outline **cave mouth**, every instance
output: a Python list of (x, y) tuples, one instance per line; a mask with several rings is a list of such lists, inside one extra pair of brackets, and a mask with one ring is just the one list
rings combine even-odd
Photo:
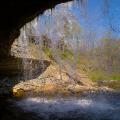
[[(105, 10), (101, 11), (100, 10), (100, 8), (104, 8), (108, 9), (106, 6), (105, 8), (106, 2), (103, 0), (101, 5), (96, 4), (95, 9), (96, 7), (96, 11), (95, 12), (93, 8), (87, 9), (92, 6), (90, 4), (87, 0), (83, 1), (85, 2), (76, 0), (74, 1), (60, 4), (55, 6), (55, 8), (53, 9), (46, 10), (41, 16), (41, 14), (33, 20), (25, 25), (20, 29), (20, 36), (14, 40), (13, 45), (12, 43), (10, 51), (12, 59), (13, 58), (19, 58), (23, 59), (22, 63), (21, 65), (25, 67), (27, 66), (28, 68), (25, 58), (32, 59), (42, 60), (45, 59), (50, 59), (62, 65), (59, 66), (64, 66), (65, 63), (70, 64), (73, 69), (73, 70), (77, 68), (78, 63), (86, 64), (94, 64), (91, 62), (86, 63), (84, 59), (92, 59), (92, 56), (95, 56), (97, 60), (98, 59), (96, 54), (103, 54), (101, 53), (105, 51), (94, 53), (95, 49), (100, 49), (105, 46), (102, 44), (107, 44), (104, 39), (111, 39), (107, 41), (111, 42), (112, 44), (112, 33), (111, 29), (107, 28), (102, 28), (103, 27), (102, 23), (97, 20), (104, 21), (106, 20), (102, 17), (108, 14)], [(98, 65), (94, 66), (96, 70), (98, 66), (102, 66), (99, 60)], [(108, 67), (107, 68), (108, 69), (104, 68), (108, 73), (112, 70), (108, 70), (109, 69), (113, 69)], [(92, 69), (91, 65), (88, 65), (88, 69)], [(85, 66), (83, 64), (83, 68), (81, 68), (86, 70)], [(96, 14), (96, 12), (99, 12), (99, 14)], [(101, 32), (101, 28), (102, 29), (103, 32)], [(109, 25), (109, 21), (107, 24)], [(93, 16), (90, 15), (93, 14)]]
[[(112, 9), (107, 7), (107, 3), (103, 0), (99, 6), (96, 2), (95, 10), (88, 1), (83, 2), (75, 1), (64, 3), (58, 5), (53, 9), (46, 10), (44, 13), (25, 25), (25, 26), (20, 29), (21, 33), (19, 37), (14, 41), (11, 47), (11, 56), (21, 58), (30, 58), (40, 60), (48, 59), (47, 60), (55, 61), (62, 69), (67, 63), (72, 68), (69, 72), (69, 74), (74, 74), (74, 71), (79, 67), (85, 72), (90, 75), (91, 79), (102, 79), (100, 78), (107, 79), (111, 79), (115, 77), (111, 78), (110, 73), (116, 76), (119, 72), (119, 67), (117, 67), (119, 64), (119, 58), (112, 58), (113, 56), (108, 52), (112, 51), (112, 47), (109, 51), (107, 48), (114, 44), (117, 52), (112, 54), (118, 54), (119, 48), (117, 45), (119, 42), (117, 36), (114, 36), (114, 32), (111, 28), (111, 24), (115, 24), (109, 21), (109, 13), (107, 13), (107, 9)], [(23, 59), (22, 63), (25, 68), (30, 67), (29, 64), (27, 67), (27, 62)], [(97, 69), (97, 74), (101, 74), (99, 76), (91, 75), (95, 73)], [(111, 60), (106, 60), (106, 57), (111, 58)], [(107, 27), (103, 25), (103, 22), (107, 24)], [(103, 11), (99, 10), (104, 7)], [(28, 71), (26, 75), (30, 76), (29, 75)], [(107, 23), (106, 22), (107, 17), (108, 19)], [(107, 77), (102, 77), (103, 76), (109, 76)], [(98, 12), (100, 14), (95, 14)], [(28, 68), (31, 69), (33, 68)]]
[[(57, 63), (59, 67), (64, 69), (67, 63), (70, 67), (71, 65), (71, 70), (69, 70), (69, 74), (73, 75), (78, 67), (88, 74), (90, 74), (90, 78), (95, 80), (108, 79), (116, 79), (115, 75), (119, 80), (119, 57), (115, 59), (114, 55), (118, 56), (119, 50), (119, 39), (117, 35), (116, 36), (111, 26), (115, 24), (109, 20), (109, 14), (107, 11), (110, 9), (112, 9), (111, 6), (107, 7), (107, 3), (103, 0), (99, 6), (96, 2), (96, 12), (88, 1), (84, 1), (84, 3), (79, 1), (75, 1), (64, 3), (58, 5), (53, 9), (46, 10), (42, 15), (40, 15), (32, 21), (28, 23), (20, 29), (21, 33), (19, 37), (14, 41), (11, 47), (11, 56), (19, 58), (23, 58), (22, 65), (25, 68), (33, 69), (28, 64), (25, 58), (31, 59), (44, 60), (53, 61)], [(115, 46), (115, 53), (111, 51), (113, 51), (112, 45)], [(32, 73), (26, 72), (26, 75), (30, 75)], [(104, 26), (103, 22), (107, 24), (107, 26)], [(95, 76), (96, 72), (97, 71), (98, 76)], [(103, 11), (99, 10), (104, 7)], [(118, 19), (117, 15), (115, 19)], [(98, 12), (100, 14), (95, 14)], [(110, 58), (109, 60), (105, 58)], [(107, 23), (106, 21), (107, 18)]]
[[(56, 119), (61, 120), (61, 119), (66, 120), (70, 119), (71, 120), (75, 119), (76, 120), (81, 119), (88, 120), (88, 118), (92, 120), (107, 119), (112, 120), (120, 118), (119, 112), (120, 110), (120, 104), (119, 100), (120, 96), (119, 89), (120, 91), (120, 38), (115, 34), (118, 29), (114, 29), (119, 26), (117, 24), (114, 28), (114, 22), (109, 21), (109, 17), (106, 9), (101, 12), (101, 7), (103, 10), (104, 4), (99, 1), (95, 4), (96, 11), (90, 3), (81, 2), (73, 1), (75, 2), (63, 3), (58, 5), (53, 9), (46, 10), (43, 14), (37, 17), (32, 21), (28, 23), (21, 28), (19, 37), (13, 41), (9, 51), (11, 56), (6, 59), (1, 59), (0, 64), (1, 67), (0, 72), (0, 95), (9, 95), (9, 100), (7, 97), (7, 101), (3, 96), (3, 100), (0, 102), (2, 113), (0, 110), (0, 114), (4, 120), (12, 119), (37, 120), (41, 119), (46, 120)], [(15, 98), (10, 98), (10, 95)], [(107, 27), (104, 25), (107, 24)]]
[[(115, 30), (118, 26), (117, 23), (115, 27), (114, 19), (112, 22), (109, 15), (110, 15), (109, 11), (113, 9), (110, 3), (108, 8), (106, 1), (102, 0), (100, 4), (96, 3), (96, 6), (93, 8), (90, 2), (86, 1), (84, 4), (78, 1), (74, 1), (66, 3), (59, 4), (53, 9), (46, 10), (43, 14), (39, 16), (32, 21), (28, 23), (21, 29), (21, 33), (18, 39), (14, 41), (11, 50), (11, 55), (18, 57), (25, 58), (31, 58), (33, 59), (53, 61), (59, 65), (60, 69), (68, 69), (67, 65), (71, 67), (67, 71), (67, 75), (72, 79), (78, 69), (88, 75), (89, 79), (100, 84), (106, 85), (112, 87), (118, 87), (115, 80), (120, 80), (119, 72), (120, 74), (119, 61), (119, 45), (120, 43), (119, 38)], [(23, 66), (31, 67), (29, 65), (27, 66), (27, 62), (23, 58)], [(106, 83), (107, 80), (114, 80), (110, 83)], [(27, 77), (32, 73), (26, 72)], [(116, 16), (115, 20), (117, 20), (119, 16)], [(107, 24), (105, 27), (104, 23)], [(114, 82), (115, 86), (113, 84)], [(31, 69), (33, 68), (28, 68)]]
[[(25, 59), (29, 59), (43, 60), (47, 59), (52, 60), (58, 63), (58, 64), (64, 59), (65, 62), (67, 62), (68, 58), (67, 58), (67, 54), (70, 54), (68, 57), (72, 57), (70, 59), (71, 64), (74, 64), (75, 60), (75, 58), (73, 58), (78, 56), (73, 55), (77, 50), (75, 46), (76, 43), (78, 38), (74, 39), (73, 36), (80, 34), (81, 29), (80, 26), (79, 21), (76, 17), (72, 12), (73, 7), (84, 9), (81, 7), (81, 3), (79, 3), (79, 6), (77, 1), (72, 1), (74, 2), (63, 3), (58, 5), (53, 9), (46, 10), (43, 14), (44, 15), (40, 15), (37, 17), (32, 21), (28, 23), (23, 27), (21, 28), (20, 32), (21, 32), (19, 37), (18, 38), (14, 40), (13, 44), (11, 46), (11, 54), (12, 58), (18, 58), (22, 59), (22, 63), (21, 66), (18, 62), (19, 65), (18, 66), (22, 68), (33, 69)], [(28, 76), (32, 73), (26, 72), (26, 75)], [(72, 40), (74, 41), (73, 43), (74, 45), (71, 44)], [(71, 50), (69, 50), (68, 45), (69, 43), (69, 46)], [(25, 69), (23, 69), (23, 72), (25, 72)], [(65, 52), (67, 52), (66, 54), (65, 56)], [(61, 65), (59, 66), (63, 66), (65, 65)], [(76, 66), (74, 65), (73, 65), (74, 67)], [(72, 52), (70, 51), (73, 50)]]
[[(107, 27), (103, 25), (103, 21), (106, 22), (106, 19), (102, 16), (105, 16), (109, 18), (106, 14), (104, 10), (103, 11), (99, 10), (104, 7), (104, 1), (99, 7), (99, 3), (95, 5), (96, 11), (92, 8), (90, 3), (88, 2), (83, 4), (83, 3), (76, 1), (69, 2), (67, 3), (63, 3), (58, 5), (53, 9), (46, 10), (43, 14), (38, 16), (32, 21), (23, 26), (20, 31), (20, 37), (16, 38), (11, 46), (10, 53), (11, 51), (11, 57), (1, 62), (2, 66), (1, 74), (9, 76), (10, 74), (13, 78), (14, 74), (18, 74), (22, 76), (22, 80), (19, 76), (13, 79), (18, 79), (17, 83), (18, 82), (27, 80), (36, 79), (43, 73), (48, 74), (49, 68), (55, 68), (59, 73), (59, 79), (63, 80), (63, 74), (71, 80), (80, 85), (83, 85), (88, 82), (81, 82), (81, 79), (87, 78), (93, 82), (97, 82), (98, 85), (103, 85), (118, 88), (117, 83), (119, 83), (114, 80), (119, 80), (119, 75), (120, 71), (119, 66), (119, 57), (113, 57), (119, 55), (119, 39), (113, 35), (114, 33), (113, 29), (110, 29), (111, 25), (108, 20)], [(106, 80), (110, 80), (113, 79), (111, 83), (106, 83)], [(100, 14), (96, 14), (97, 11)], [(91, 7), (90, 11), (88, 8)], [(115, 49), (115, 52), (112, 50)], [(114, 82), (115, 86), (113, 84)]]

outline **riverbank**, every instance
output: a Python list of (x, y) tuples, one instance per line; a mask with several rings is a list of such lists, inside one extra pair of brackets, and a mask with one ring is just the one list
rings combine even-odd
[(22, 81), (14, 86), (13, 89), (13, 95), (17, 97), (32, 96), (44, 96), (42, 95), (49, 96), (55, 96), (59, 95), (64, 96), (78, 95), (89, 92), (106, 91), (111, 91), (113, 90), (107, 87), (100, 86), (100, 87), (95, 83), (90, 80), (86, 75), (87, 74), (82, 73), (82, 71), (76, 70), (76, 73), (72, 74), (69, 73), (67, 69), (71, 70), (69, 69), (71, 68), (66, 67), (66, 69), (61, 69), (61, 72), (59, 66), (60, 65), (58, 65), (55, 63), (47, 67), (45, 71), (41, 74), (37, 78), (25, 81)]

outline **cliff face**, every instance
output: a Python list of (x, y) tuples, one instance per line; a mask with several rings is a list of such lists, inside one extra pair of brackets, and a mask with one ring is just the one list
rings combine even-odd
[(66, 2), (71, 0), (43, 0), (45, 1), (39, 0), (5, 0), (1, 2), (0, 7), (0, 40), (0, 56), (5, 57), (11, 56), (10, 55), (10, 49), (11, 45), (14, 40), (14, 39), (18, 37), (20, 33), (20, 28), (26, 23), (30, 21), (36, 17), (40, 14), (41, 14), (47, 9), (52, 8), (56, 5), (60, 3)]

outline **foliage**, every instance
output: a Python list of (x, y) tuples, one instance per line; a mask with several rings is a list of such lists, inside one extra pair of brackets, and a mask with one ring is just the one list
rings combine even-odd
[(119, 40), (111, 39), (106, 38), (106, 39), (101, 40), (101, 44), (98, 45), (94, 48), (90, 48), (92, 49), (88, 51), (84, 51), (84, 56), (83, 54), (79, 63), (80, 66), (83, 66), (80, 64), (84, 64), (84, 70), (83, 67), (81, 67), (88, 75), (93, 81), (108, 80), (120, 80), (120, 42)]
[(72, 62), (73, 58), (73, 53), (69, 50), (64, 50), (66, 51), (61, 52), (63, 51), (60, 51), (60, 55), (63, 60), (71, 60)]
[(43, 50), (46, 55), (51, 59), (53, 59), (53, 57), (51, 49), (47, 47), (43, 47)]

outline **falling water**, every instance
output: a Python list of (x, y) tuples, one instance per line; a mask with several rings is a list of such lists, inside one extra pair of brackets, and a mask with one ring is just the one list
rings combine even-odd
[[(28, 23), (22, 28), (21, 29), (21, 33), (18, 39), (16, 40), (19, 48), (18, 47), (17, 57), (21, 58), (22, 59), (23, 75), (25, 80), (34, 78), (33, 72), (35, 68), (34, 62), (32, 62), (36, 59), (40, 62), (41, 62), (42, 66), (41, 71), (43, 71), (45, 66), (43, 61), (42, 60), (46, 59), (46, 56), (44, 52), (43, 48), (46, 47), (44, 44), (47, 44), (47, 47), (48, 51), (46, 52), (50, 51), (50, 56), (49, 56), (51, 60), (56, 62), (59, 66), (60, 79), (62, 80), (62, 70), (65, 69), (70, 76), (74, 76), (76, 72), (77, 68), (78, 62), (81, 62), (80, 59), (81, 56), (80, 53), (85, 54), (82, 56), (86, 56), (88, 60), (89, 59), (95, 59), (93, 49), (96, 49), (97, 46), (100, 46), (101, 39), (102, 39), (106, 36), (106, 32), (98, 38), (98, 34), (94, 29), (94, 21), (97, 20), (102, 19), (100, 15), (95, 15), (91, 16), (87, 13), (89, 12), (87, 8), (89, 7), (88, 5), (89, 1), (87, 0), (75, 0), (75, 1), (64, 4), (57, 5), (54, 9), (51, 9), (44, 12), (44, 14), (39, 16), (29, 23)], [(105, 0), (103, 4), (104, 4), (103, 7), (108, 6), (108, 7), (104, 8), (102, 16), (105, 15), (107, 16), (109, 11), (109, 7), (108, 0)], [(88, 69), (90, 68), (91, 63), (87, 63)], [(69, 67), (69, 69), (66, 69), (67, 64)], [(100, 60), (100, 65), (96, 65), (98, 66), (102, 66)], [(80, 13), (80, 17), (76, 16)], [(85, 28), (82, 26), (84, 24)], [(77, 15), (76, 14), (76, 9), (77, 11)], [(75, 11), (72, 10), (75, 9)]]

